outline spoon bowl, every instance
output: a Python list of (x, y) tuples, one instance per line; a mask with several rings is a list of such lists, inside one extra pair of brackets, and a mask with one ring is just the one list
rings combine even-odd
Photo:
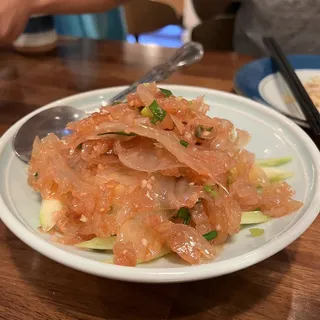
[(47, 134), (52, 132), (60, 138), (71, 133), (69, 130), (65, 129), (68, 123), (79, 120), (85, 117), (86, 113), (79, 109), (69, 106), (56, 106), (58, 107), (51, 108), (37, 114), (25, 122), (16, 133), (13, 143), (13, 147), (16, 154), (21, 160), (27, 163), (31, 160), (32, 147), (35, 137), (37, 136), (41, 139), (48, 135)]

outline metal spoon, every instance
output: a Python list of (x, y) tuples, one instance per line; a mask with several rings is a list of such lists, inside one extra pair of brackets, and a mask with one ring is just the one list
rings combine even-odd
[[(17, 156), (23, 161), (27, 163), (30, 161), (31, 157), (33, 142), (37, 135), (40, 139), (44, 137), (49, 133), (54, 133), (60, 138), (71, 133), (65, 129), (66, 125), (70, 122), (77, 121), (87, 116), (85, 111), (69, 106), (57, 106), (38, 113), (23, 124), (17, 132), (14, 138), (13, 144), (13, 148)], [(127, 95), (135, 90), (139, 84), (154, 81), (158, 82), (163, 81), (179, 68), (192, 64), (201, 59), (204, 52), (201, 44), (193, 42), (189, 42), (180, 48), (164, 63), (155, 67), (145, 74), (140, 80), (135, 82), (129, 87), (118, 94), (106, 102), (107, 105), (119, 100), (123, 100)]]
[(175, 52), (166, 62), (155, 67), (145, 74), (142, 78), (135, 82), (129, 87), (112, 98), (107, 102), (110, 104), (116, 101), (124, 99), (127, 95), (135, 90), (139, 84), (154, 81), (158, 82), (162, 81), (166, 79), (179, 68), (192, 64), (200, 60), (203, 56), (204, 52), (203, 47), (201, 44), (194, 42), (189, 42), (184, 45)]

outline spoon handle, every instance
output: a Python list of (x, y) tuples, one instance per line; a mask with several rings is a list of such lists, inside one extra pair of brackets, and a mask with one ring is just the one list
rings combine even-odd
[(112, 98), (108, 100), (108, 104), (111, 104), (116, 101), (120, 101), (124, 99), (130, 93), (135, 91), (138, 85), (143, 83), (156, 81), (157, 83), (166, 79), (174, 72), (179, 68), (193, 63), (200, 60), (203, 56), (204, 51), (202, 45), (198, 43), (194, 42), (189, 42), (184, 45), (180, 48), (164, 63), (156, 66), (149, 71), (139, 80), (130, 85), (129, 87), (118, 94)]

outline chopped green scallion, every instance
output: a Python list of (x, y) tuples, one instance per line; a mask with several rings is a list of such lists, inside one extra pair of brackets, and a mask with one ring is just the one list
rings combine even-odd
[(210, 241), (214, 239), (218, 236), (218, 232), (214, 230), (212, 231), (207, 233), (202, 236), (208, 241)]
[(166, 96), (164, 97), (169, 97), (173, 95), (173, 93), (169, 90), (161, 88), (159, 88), (161, 92)]
[(195, 129), (195, 136), (200, 139), (202, 139), (202, 134), (204, 130), (202, 126), (198, 125)]
[(77, 149), (82, 150), (82, 143), (78, 145), (77, 148)]
[(160, 121), (160, 122), (164, 119), (166, 115), (166, 111), (162, 109), (159, 105), (156, 100), (154, 100), (149, 107), (153, 115), (153, 119), (152, 117), (151, 122), (155, 124), (156, 123)]
[(205, 185), (203, 189), (212, 197), (215, 198), (217, 196), (217, 192), (214, 188), (214, 186), (210, 185)]
[(39, 174), (38, 172), (35, 172), (34, 175), (35, 178), (38, 178)]
[(150, 109), (148, 108), (150, 107), (144, 107), (141, 112), (142, 116), (147, 117), (151, 119), (152, 119), (153, 115)]
[(183, 219), (183, 223), (187, 225), (189, 225), (189, 224), (191, 220), (191, 216), (190, 212), (188, 208), (183, 207), (179, 209), (177, 213), (177, 217), (181, 219)]
[(188, 142), (184, 140), (180, 140), (180, 144), (185, 147), (188, 147), (189, 143)]
[(211, 132), (213, 128), (213, 127), (208, 128), (204, 128), (202, 125), (198, 125), (195, 129), (195, 136), (200, 139), (203, 139), (203, 131), (207, 131)]

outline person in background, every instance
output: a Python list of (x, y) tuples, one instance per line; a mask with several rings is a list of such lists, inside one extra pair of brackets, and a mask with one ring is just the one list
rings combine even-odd
[(192, 40), (200, 42), (206, 50), (225, 50), (230, 51), (233, 49), (232, 38), (233, 33), (235, 16), (239, 6), (240, 0), (227, 0), (223, 1), (219, 0), (184, 0), (183, 15), (182, 19), (184, 28), (185, 29), (182, 35), (183, 43)]
[(184, 0), (193, 3), (188, 7), (192, 9), (201, 22), (216, 18), (220, 14), (224, 12), (232, 2), (242, 2), (238, 11), (237, 10), (234, 32), (233, 46), (235, 51), (241, 53), (259, 56), (266, 54), (266, 50), (262, 42), (262, 36), (274, 36), (286, 53), (296, 54), (320, 54), (320, 37), (318, 37), (318, 28), (320, 17), (320, 11), (319, 0), (270, 0), (266, 1), (256, 0), (244, 0), (240, 1), (224, 0)]
[(40, 14), (49, 14), (55, 15), (55, 21), (57, 30), (60, 34), (64, 34), (81, 37), (89, 37), (97, 39), (111, 39), (124, 40), (125, 36), (125, 26), (121, 11), (117, 7), (127, 1), (125, 0), (0, 0), (0, 44), (4, 45), (12, 43), (23, 31), (31, 15)]

